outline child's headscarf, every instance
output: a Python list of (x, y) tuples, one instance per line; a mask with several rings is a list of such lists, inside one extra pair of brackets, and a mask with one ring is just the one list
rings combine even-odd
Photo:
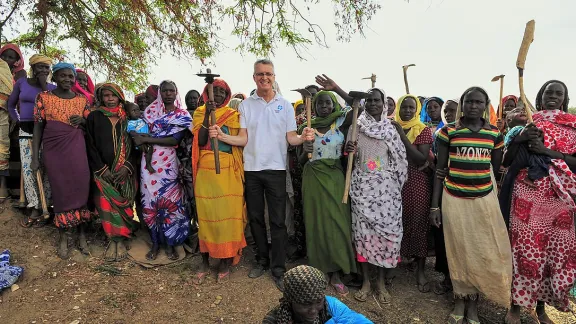
[[(409, 130), (406, 135), (412, 144), (420, 134), (426, 127), (426, 125), (420, 121), (420, 114), (422, 107), (420, 101), (415, 95), (408, 94), (401, 97), (396, 104), (396, 110), (395, 121), (401, 125), (404, 130)], [(400, 116), (400, 108), (403, 101), (408, 98), (412, 98), (416, 103), (416, 110), (415, 114), (411, 120), (407, 121), (403, 121)]]

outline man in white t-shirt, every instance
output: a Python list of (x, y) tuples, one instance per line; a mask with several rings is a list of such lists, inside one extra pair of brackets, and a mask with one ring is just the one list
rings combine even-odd
[[(240, 104), (239, 108), (241, 129), (238, 136), (232, 136), (224, 134), (215, 126), (211, 127), (210, 135), (226, 142), (244, 142), (247, 133), (247, 143), (244, 149), (245, 193), (249, 220), (252, 233), (257, 249), (257, 263), (248, 276), (254, 278), (260, 277), (270, 268), (277, 287), (283, 291), (282, 279), (285, 272), (286, 244), (288, 240), (285, 222), (286, 216), (286, 190), (287, 150), (289, 144), (295, 146), (301, 145), (306, 140), (314, 140), (314, 131), (306, 127), (301, 136), (297, 135), (294, 110), (292, 104), (285, 99), (272, 88), (275, 82), (274, 64), (269, 60), (258, 60), (254, 65), (254, 71), (253, 78), (257, 87), (256, 92)], [(264, 194), (268, 205), (271, 239), (271, 251), (269, 251), (264, 213), (265, 204)]]

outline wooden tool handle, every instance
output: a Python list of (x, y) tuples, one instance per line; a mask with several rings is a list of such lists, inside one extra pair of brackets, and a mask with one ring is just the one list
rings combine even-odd
[(26, 202), (24, 184), (24, 175), (23, 170), (21, 167), (20, 186), (20, 192), (19, 207), (21, 208), (25, 208), (26, 206)]
[(404, 68), (403, 66), (403, 72), (404, 82), (405, 86), (406, 94), (410, 94), (408, 83), (407, 74), (407, 68)]
[(533, 122), (532, 113), (532, 106), (527, 99), (525, 93), (524, 89), (522, 69), (519, 69), (519, 79), (520, 99), (523, 101), (525, 113), (527, 117), (528, 123), (532, 123)]
[(503, 76), (500, 80), (500, 89), (499, 106), (500, 108), (498, 112), (499, 119), (501, 120), (503, 116), (504, 104), (502, 103), (503, 95), (503, 89), (504, 81)]
[(518, 55), (516, 66), (520, 69), (524, 69), (528, 51), (530, 46), (534, 39), (535, 29), (535, 21), (531, 19), (526, 25), (524, 35)]
[[(211, 140), (211, 144), (214, 154), (215, 166), (215, 170), (216, 174), (220, 174), (219, 148), (218, 143), (218, 139), (216, 138), (212, 138)], [(214, 101), (213, 89), (213, 85), (212, 83), (208, 83), (207, 87), (208, 97), (209, 101)], [(213, 126), (217, 124), (216, 116), (214, 111), (213, 109), (210, 113), (211, 125)]]
[[(310, 97), (306, 97), (305, 100), (306, 111), (307, 119), (307, 127), (310, 128), (311, 128), (311, 99)], [(312, 153), (308, 153), (308, 159), (312, 159)]]
[[(348, 203), (348, 199), (351, 182), (351, 174), (353, 165), (354, 157), (354, 152), (348, 153), (348, 161), (346, 173), (346, 176), (344, 192), (342, 200), (342, 203), (346, 204)], [(352, 127), (350, 134), (350, 140), (355, 141), (357, 140), (357, 120), (359, 107), (359, 100), (354, 98), (353, 107), (353, 115), (351, 127)]]
[(45, 195), (42, 178), (40, 171), (41, 170), (37, 170), (36, 172), (36, 176), (38, 184), (38, 189), (42, 207), (44, 219), (48, 219), (49, 217), (49, 213), (46, 200)]

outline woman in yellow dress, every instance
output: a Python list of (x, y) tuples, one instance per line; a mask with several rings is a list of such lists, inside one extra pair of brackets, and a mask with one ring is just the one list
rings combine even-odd
[[(198, 108), (194, 113), (193, 122), (194, 141), (192, 147), (192, 160), (194, 177), (194, 188), (199, 228), (198, 232), (200, 252), (203, 258), (203, 262), (196, 276), (196, 283), (201, 284), (209, 273), (209, 257), (220, 259), (218, 274), (218, 282), (223, 281), (229, 277), (230, 265), (234, 265), (239, 262), (242, 250), (246, 245), (244, 230), (246, 222), (246, 216), (243, 185), (244, 177), (242, 154), (242, 148), (246, 143), (246, 133), (243, 129), (244, 136), (239, 136), (240, 130), (239, 114), (235, 109), (228, 107), (231, 96), (230, 88), (224, 80), (216, 79), (213, 84), (214, 101), (209, 101), (206, 87), (202, 94), (202, 99), (206, 104)], [(215, 171), (214, 154), (209, 134), (209, 127), (218, 139), (218, 145), (221, 173), (217, 175)], [(210, 127), (210, 113), (214, 109), (218, 127)]]

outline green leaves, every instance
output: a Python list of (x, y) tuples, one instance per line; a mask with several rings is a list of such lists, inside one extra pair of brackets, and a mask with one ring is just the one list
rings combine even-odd
[[(62, 58), (98, 72), (109, 80), (116, 82), (129, 91), (137, 92), (147, 85), (148, 67), (154, 65), (164, 53), (169, 53), (180, 59), (203, 61), (210, 58), (223, 47), (220, 36), (229, 40), (229, 35), (222, 35), (221, 22), (232, 22), (230, 34), (238, 39), (239, 44), (235, 49), (241, 53), (252, 53), (258, 56), (266, 57), (273, 55), (279, 44), (290, 46), (299, 58), (303, 49), (313, 44), (327, 46), (322, 28), (311, 20), (310, 6), (317, 4), (318, 0), (258, 0), (240, 0), (234, 3), (211, 0), (56, 0), (0, 0), (0, 26), (5, 28), (1, 21), (8, 20), (5, 25), (16, 26), (22, 25), (22, 19), (31, 27), (28, 31), (19, 35), (12, 41), (24, 47), (28, 47), (56, 58)], [(371, 17), (381, 6), (373, 0), (332, 0), (339, 40), (348, 41), (352, 35), (363, 32), (363, 28)], [(70, 41), (72, 48), (63, 48), (62, 41)], [(16, 13), (8, 14), (16, 4)]]

